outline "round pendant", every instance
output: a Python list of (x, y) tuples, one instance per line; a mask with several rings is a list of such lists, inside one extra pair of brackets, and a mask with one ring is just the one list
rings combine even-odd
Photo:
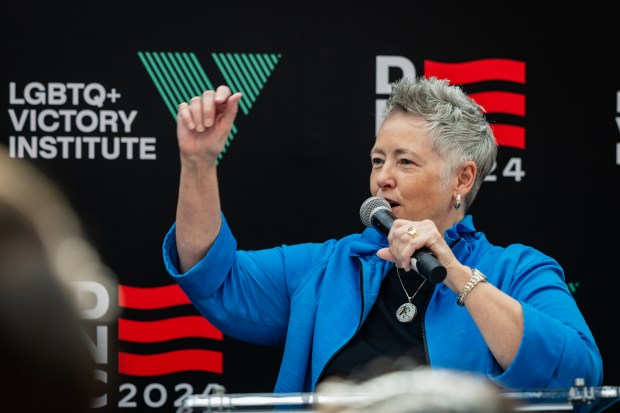
[(412, 322), (415, 317), (417, 313), (417, 309), (415, 305), (408, 302), (403, 304), (398, 308), (396, 312), (396, 316), (399, 322), (406, 324)]

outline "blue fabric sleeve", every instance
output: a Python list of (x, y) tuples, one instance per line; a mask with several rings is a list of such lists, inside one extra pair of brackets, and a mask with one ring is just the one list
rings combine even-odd
[(564, 280), (563, 270), (556, 261), (532, 249), (524, 249), (519, 252), (520, 259), (513, 261), (519, 263), (515, 273), (521, 274), (514, 279), (509, 294), (521, 302), (524, 319), (524, 329), (522, 341), (515, 358), (507, 370), (497, 377), (498, 381), (513, 388), (516, 382), (520, 388), (559, 388), (573, 386), (575, 378), (584, 378), (587, 386), (600, 386), (602, 382), (602, 359), (591, 332)]
[(204, 258), (184, 274), (179, 274), (174, 224), (164, 239), (164, 260), (167, 270), (187, 295), (199, 312), (224, 334), (241, 340), (264, 345), (284, 345), (289, 319), (291, 297), (313, 265), (323, 260), (323, 256), (333, 249), (332, 243), (312, 244), (303, 244), (292, 246), (283, 246), (257, 251), (237, 251), (237, 243), (222, 213), (222, 227), (213, 245)]

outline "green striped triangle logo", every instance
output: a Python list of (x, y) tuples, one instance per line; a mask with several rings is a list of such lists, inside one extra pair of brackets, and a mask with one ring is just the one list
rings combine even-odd
[[(175, 120), (178, 103), (189, 101), (193, 96), (201, 95), (204, 90), (215, 88), (194, 53), (164, 52), (137, 52), (139, 57), (169, 111)], [(233, 92), (243, 92), (243, 97), (238, 104), (243, 115), (248, 115), (265, 84), (281, 58), (281, 54), (213, 53), (212, 57), (221, 74)], [(224, 148), (218, 158), (219, 162), (227, 150), (238, 131), (234, 123)]]

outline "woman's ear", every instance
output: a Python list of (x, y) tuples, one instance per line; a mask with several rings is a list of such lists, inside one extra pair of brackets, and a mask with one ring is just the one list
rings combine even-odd
[(467, 161), (458, 169), (457, 174), (457, 185), (455, 189), (463, 196), (468, 193), (471, 189), (474, 183), (477, 172), (477, 167), (474, 161)]

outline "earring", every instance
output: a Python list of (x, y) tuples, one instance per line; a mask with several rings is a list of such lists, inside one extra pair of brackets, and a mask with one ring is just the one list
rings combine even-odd
[(461, 206), (462, 205), (461, 201), (461, 197), (460, 194), (457, 194), (455, 198), (454, 208), (458, 210)]

